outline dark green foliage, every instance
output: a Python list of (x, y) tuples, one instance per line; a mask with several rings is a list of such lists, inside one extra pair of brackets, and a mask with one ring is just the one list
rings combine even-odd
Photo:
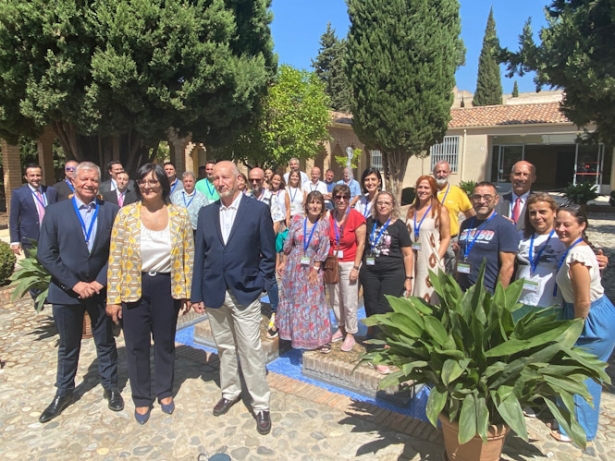
[(517, 80), (515, 80), (514, 83), (512, 92), (512, 96), (513, 98), (517, 98), (519, 96), (519, 92)]
[(20, 261), (17, 269), (9, 279), (14, 290), (12, 296), (13, 301), (18, 300), (31, 290), (37, 291), (39, 293), (35, 301), (35, 307), (38, 313), (42, 310), (45, 301), (47, 297), (49, 284), (51, 279), (51, 275), (36, 258), (37, 251), (36, 244), (31, 249), (27, 250), (27, 257)]
[[(517, 280), (505, 288), (498, 282), (494, 295), (488, 293), (483, 284), (485, 264), (483, 262), (477, 283), (464, 293), (451, 275), (430, 273), (430, 280), (439, 298), (439, 304), (432, 305), (417, 297), (403, 298), (387, 297), (393, 312), (369, 317), (363, 323), (381, 328), (383, 339), (370, 341), (378, 349), (363, 356), (363, 360), (377, 364), (394, 365), (400, 369), (379, 382), (382, 389), (410, 381), (416, 384), (428, 384), (431, 388), (426, 410), (430, 422), (435, 426), (440, 412), (460, 423), (459, 442), (463, 444), (478, 434), (485, 442), (489, 425), (506, 423), (520, 438), (528, 439), (522, 407), (546, 405), (560, 425), (578, 445), (585, 446), (585, 435), (574, 414), (573, 393), (587, 400), (592, 399), (583, 381), (589, 378), (599, 383), (611, 383), (605, 371), (606, 364), (584, 349), (574, 346), (585, 324), (582, 319), (561, 321), (548, 309), (537, 309), (528, 313), (515, 323), (511, 313), (523, 306), (517, 302), (523, 288), (523, 280)], [(556, 397), (561, 399), (563, 406), (557, 406), (552, 402)]]
[(320, 39), (320, 47), (318, 55), (312, 62), (312, 66), (316, 74), (323, 83), (325, 88), (325, 92), (329, 96), (331, 103), (331, 108), (336, 111), (347, 112), (350, 110), (350, 88), (345, 74), (343, 68), (343, 61), (346, 48), (346, 40), (338, 40), (330, 23), (327, 23), (327, 29)]
[(469, 196), (472, 194), (477, 182), (472, 180), (467, 180), (469, 181), (462, 181), (459, 183), (459, 187)]
[(460, 31), (459, 5), (457, 0), (348, 0), (348, 7), (351, 25), (348, 37), (345, 67), (352, 93), (351, 111), (353, 115), (353, 128), (362, 142), (370, 149), (382, 151), (385, 176), (390, 182), (388, 189), (399, 195), (409, 156), (425, 153), (429, 147), (442, 139), (447, 130), (453, 98), (454, 72), (462, 64), (465, 50), (459, 37)]
[(578, 0), (572, 1), (554, 0), (546, 9), (548, 25), (540, 30), (540, 44), (534, 42), (530, 19), (526, 24), (520, 37), (520, 49), (516, 52), (511, 52), (507, 49), (501, 50), (500, 59), (508, 64), (508, 77), (517, 74), (522, 76), (529, 71), (536, 71), (535, 82), (538, 90), (545, 85), (563, 89), (564, 93), (562, 112), (579, 127), (584, 127), (593, 122), (597, 125), (598, 137), (607, 144), (615, 144), (615, 51), (615, 3), (611, 0)]
[(485, 31), (481, 53), (479, 59), (477, 82), (477, 86), (473, 101), (474, 106), (498, 105), (502, 104), (502, 94), (501, 75), (497, 55), (499, 48), (499, 42), (496, 31), (495, 21), (493, 15), (493, 10), (491, 8)]
[(34, 136), (46, 125), (50, 124), (57, 135), (68, 158), (106, 163), (116, 152), (129, 171), (155, 156), (158, 142), (165, 139), (168, 128), (193, 132), (194, 141), (207, 141), (206, 136), (222, 132), (249, 119), (276, 67), (269, 27), (271, 15), (268, 9), (271, 0), (213, 0), (209, 1), (175, 0), (99, 0), (50, 2), (42, 0), (8, 0), (0, 4), (0, 136), (14, 141), (18, 135)]
[(598, 197), (598, 193), (594, 190), (596, 184), (588, 182), (584, 182), (582, 183), (578, 183), (574, 185), (570, 183), (565, 189), (564, 193), (566, 197), (570, 202), (581, 205), (585, 205), (588, 201), (593, 200)]
[(15, 267), (16, 257), (12, 251), (9, 244), (5, 243), (7, 242), (0, 241), (0, 285), (4, 285), (13, 273)]

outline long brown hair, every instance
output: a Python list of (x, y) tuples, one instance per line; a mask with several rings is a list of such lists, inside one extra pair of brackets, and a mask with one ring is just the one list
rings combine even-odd
[[(438, 188), (435, 179), (431, 176), (427, 175), (423, 175), (417, 179), (415, 187), (415, 192), (418, 188), (419, 184), (423, 181), (427, 181), (432, 192), (432, 196), (430, 200), (431, 210), (431, 216), (436, 218), (436, 221), (438, 221), (440, 216), (442, 204), (440, 202), (437, 197)], [(418, 193), (416, 193), (415, 200), (409, 208), (407, 214), (407, 219), (413, 217), (416, 209), (420, 203)]]

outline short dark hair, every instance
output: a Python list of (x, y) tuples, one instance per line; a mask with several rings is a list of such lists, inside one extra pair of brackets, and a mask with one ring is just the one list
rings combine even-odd
[(164, 162), (163, 167), (169, 165), (174, 166), (172, 167), (176, 169), (176, 167), (173, 162), (169, 161), (165, 161), (167, 162)]
[[(165, 203), (169, 203), (170, 195), (170, 184), (167, 176), (162, 167), (159, 165), (151, 163), (146, 163), (140, 167), (137, 171), (135, 176), (135, 180), (137, 183), (150, 173), (153, 172), (155, 177), (159, 181), (162, 188), (162, 196)], [(140, 187), (136, 187), (136, 193), (139, 200), (142, 200), (142, 196), (141, 194)]]
[(494, 183), (487, 181), (480, 181), (475, 185), (473, 190), (477, 188), (478, 187), (492, 187), (495, 192), (497, 195), (497, 189)]
[(336, 185), (335, 185), (332, 191), (332, 197), (333, 197), (339, 193), (343, 193), (348, 195), (349, 197), (351, 194), (350, 187), (345, 184), (338, 184)]
[(214, 165), (218, 162), (215, 160), (208, 160), (207, 162), (206, 160), (205, 166), (209, 164), (213, 164)]
[(33, 168), (37, 168), (41, 169), (41, 173), (42, 172), (42, 168), (39, 164), (35, 163), (31, 163), (27, 164), (24, 170), (24, 175), (26, 174), (28, 169)]
[(366, 177), (372, 174), (376, 175), (379, 180), (380, 183), (378, 187), (378, 191), (382, 190), (383, 183), (382, 180), (381, 174), (379, 170), (371, 167), (365, 169), (361, 177), (361, 187), (363, 191), (363, 193), (367, 193), (367, 189), (366, 191), (364, 184), (365, 180)]
[(122, 163), (120, 161), (116, 160), (111, 160), (113, 161), (108, 162), (106, 168), (106, 169), (109, 173), (111, 171), (113, 166), (118, 164), (123, 167)]

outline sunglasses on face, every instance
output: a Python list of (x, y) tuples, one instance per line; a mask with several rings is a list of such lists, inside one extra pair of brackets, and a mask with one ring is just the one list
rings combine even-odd
[(340, 200), (349, 200), (350, 197), (347, 195), (337, 195), (333, 197), (335, 198), (333, 199)]

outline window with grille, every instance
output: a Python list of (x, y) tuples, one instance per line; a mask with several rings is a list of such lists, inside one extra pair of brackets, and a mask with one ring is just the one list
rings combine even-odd
[(431, 170), (432, 171), (437, 163), (441, 161), (447, 161), (450, 165), (450, 169), (451, 173), (458, 173), (458, 161), (460, 137), (458, 136), (445, 136), (442, 143), (436, 144), (430, 148)]
[(381, 172), (383, 171), (382, 154), (379, 150), (373, 150), (369, 152), (371, 153), (371, 168), (379, 170)]

